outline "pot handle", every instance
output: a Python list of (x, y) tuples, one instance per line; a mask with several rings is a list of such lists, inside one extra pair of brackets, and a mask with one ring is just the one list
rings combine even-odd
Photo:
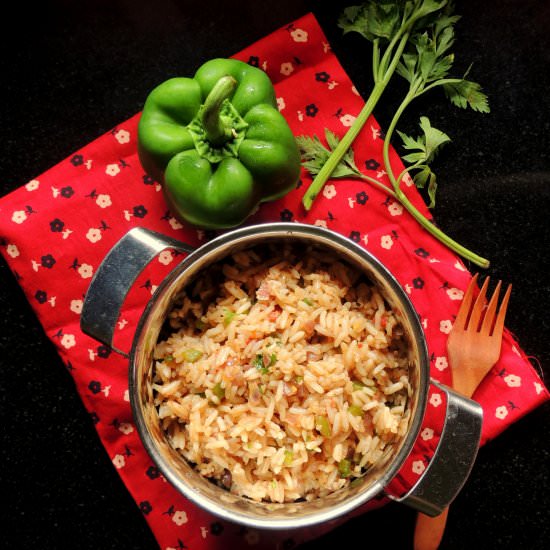
[(116, 324), (121, 308), (128, 293), (138, 276), (155, 256), (167, 248), (173, 248), (184, 253), (193, 252), (193, 248), (175, 239), (145, 228), (136, 227), (127, 232), (109, 251), (99, 266), (90, 284), (85, 297), (80, 320), (80, 327), (83, 332), (103, 343), (122, 355), (127, 356), (126, 353), (113, 347), (113, 337)]
[(432, 379), (432, 383), (447, 394), (447, 407), (445, 420), (440, 440), (432, 459), (421, 477), (408, 493), (400, 497), (388, 495), (391, 499), (404, 503), (429, 516), (437, 516), (450, 504), (459, 492), (469, 476), (477, 455), (481, 433), (483, 417), (482, 407), (476, 402), (459, 394), (450, 388), (437, 382)]

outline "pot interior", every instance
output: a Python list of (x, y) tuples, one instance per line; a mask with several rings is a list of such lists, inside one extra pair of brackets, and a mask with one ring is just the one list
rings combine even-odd
[[(345, 514), (378, 495), (397, 472), (412, 448), (418, 434), (425, 409), (429, 375), (429, 365), (425, 341), (418, 317), (401, 286), (379, 261), (359, 246), (344, 237), (318, 227), (295, 224), (270, 224), (241, 229), (214, 239), (185, 258), (162, 283), (143, 314), (135, 336), (130, 362), (130, 396), (136, 424), (141, 438), (151, 457), (165, 477), (185, 496), (200, 506), (226, 519), (250, 526), (268, 528), (292, 528), (324, 522)], [(358, 269), (377, 287), (398, 318), (404, 331), (408, 349), (410, 393), (407, 406), (410, 413), (407, 432), (398, 438), (380, 460), (349, 486), (323, 497), (308, 501), (285, 503), (258, 502), (230, 493), (197, 473), (178, 451), (173, 448), (162, 428), (158, 412), (155, 406), (152, 384), (153, 366), (153, 352), (169, 311), (178, 295), (201, 276), (208, 267), (240, 251), (272, 244), (282, 245), (290, 240), (304, 246), (330, 252), (336, 258)]]

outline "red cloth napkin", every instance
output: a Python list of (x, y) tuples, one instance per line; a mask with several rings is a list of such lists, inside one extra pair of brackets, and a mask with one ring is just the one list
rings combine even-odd
[[(212, 236), (179, 223), (168, 213), (159, 185), (144, 173), (136, 154), (137, 114), (20, 188), (0, 200), (0, 248), (42, 324), (74, 378), (76, 388), (94, 420), (97, 431), (115, 467), (140, 508), (163, 549), (176, 548), (211, 549), (250, 546), (287, 548), (332, 529), (337, 522), (306, 530), (285, 533), (263, 532), (226, 523), (189, 503), (160, 475), (142, 446), (133, 422), (128, 398), (126, 360), (79, 331), (79, 314), (90, 279), (110, 247), (133, 226), (144, 226), (196, 246)], [(321, 225), (339, 232), (367, 248), (395, 274), (420, 314), (428, 342), (433, 377), (449, 385), (451, 380), (445, 342), (470, 276), (461, 260), (426, 233), (400, 206), (381, 191), (356, 180), (341, 180), (328, 183), (308, 214), (301, 207), (301, 197), (311, 178), (304, 173), (301, 186), (283, 199), (263, 206), (247, 223), (284, 220)], [(309, 14), (237, 54), (237, 58), (264, 69), (275, 84), (279, 108), (296, 135), (322, 135), (325, 127), (342, 136), (364, 103), (338, 61), (313, 15)], [(506, 331), (500, 360), (473, 396), (484, 408), (482, 444), (502, 432), (506, 427), (550, 398), (547, 390), (513, 336)], [(437, 444), (444, 415), (444, 393), (431, 388), (427, 413), (418, 442), (394, 484), (396, 492), (410, 488), (427, 466)], [(179, 261), (171, 252), (161, 254), (135, 288), (134, 305), (124, 310), (117, 327), (117, 338), (129, 343), (135, 326), (135, 319), (163, 276)], [(371, 176), (387, 181), (382, 166), (382, 140), (377, 122), (372, 116), (354, 145), (357, 165)], [(413, 184), (404, 186), (408, 198), (426, 215), (430, 214)], [(392, 150), (395, 174), (401, 172), (402, 163)], [(383, 503), (383, 499), (374, 501), (356, 513)]]

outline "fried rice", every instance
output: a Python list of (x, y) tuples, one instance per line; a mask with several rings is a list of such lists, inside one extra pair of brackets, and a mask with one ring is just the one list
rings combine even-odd
[(407, 406), (410, 393), (407, 346), (399, 320), (375, 286), (362, 273), (326, 252), (290, 244), (282, 246), (264, 246), (238, 252), (207, 270), (179, 296), (155, 350), (153, 390), (160, 421), (169, 441), (201, 475), (236, 494), (258, 501), (285, 502), (317, 499), (347, 486), (383, 458), (407, 429), (410, 413)]

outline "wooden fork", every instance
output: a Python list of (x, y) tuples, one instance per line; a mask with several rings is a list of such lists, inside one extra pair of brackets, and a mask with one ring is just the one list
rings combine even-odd
[[(497, 304), (502, 283), (499, 281), (485, 311), (486, 293), (490, 277), (486, 278), (475, 302), (473, 300), (478, 274), (475, 274), (467, 289), (447, 342), (447, 349), (453, 377), (452, 385), (455, 390), (468, 397), (472, 396), (478, 386), (497, 361), (500, 355), (505, 316), (511, 291), (511, 284), (507, 289), (497, 314)], [(414, 550), (437, 550), (442, 539), (448, 512), (448, 507), (439, 516), (431, 517), (418, 513), (414, 537)]]

